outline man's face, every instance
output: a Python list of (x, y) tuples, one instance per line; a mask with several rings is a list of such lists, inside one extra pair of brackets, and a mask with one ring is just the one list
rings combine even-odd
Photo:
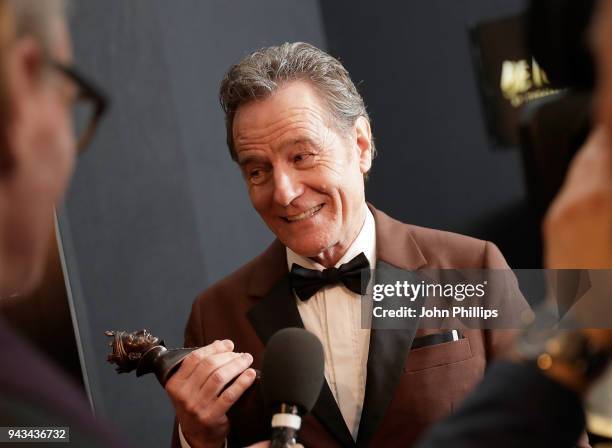
[(283, 244), (302, 256), (318, 258), (325, 265), (334, 264), (343, 254), (359, 232), (365, 216), (364, 175), (371, 167), (371, 137), (369, 124), (366, 119), (360, 117), (350, 131), (340, 132), (331, 125), (333, 120), (324, 102), (310, 83), (295, 81), (286, 84), (266, 99), (251, 102), (239, 107), (235, 116), (233, 134), (238, 161), (247, 184), (251, 202), (271, 230)]
[[(7, 131), (8, 150), (14, 161), (14, 168), (12, 172), (0, 179), (0, 203), (4, 209), (0, 229), (0, 252), (3, 272), (1, 295), (27, 292), (36, 286), (41, 276), (53, 226), (53, 208), (62, 198), (74, 165), (75, 153), (75, 139), (73, 134), (71, 112), (77, 88), (58, 72), (49, 69), (40, 45), (33, 39), (26, 37), (16, 41), (7, 52), (7, 88), (10, 105), (10, 120)], [(69, 36), (64, 22), (57, 18), (53, 24), (53, 38), (50, 57), (59, 62), (69, 63), (71, 59)]]

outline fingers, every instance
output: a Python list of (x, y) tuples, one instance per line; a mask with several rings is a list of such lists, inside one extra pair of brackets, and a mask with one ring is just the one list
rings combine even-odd
[[(216, 396), (211, 396), (203, 397), (199, 395), (204, 386), (211, 381), (211, 377), (218, 378), (217, 370), (229, 363), (241, 357), (241, 353), (228, 352), (213, 354), (201, 360), (188, 378), (178, 383), (182, 389), (181, 394), (189, 397), (198, 396), (198, 401), (207, 402)], [(247, 369), (248, 365), (242, 369)]]
[(201, 362), (210, 356), (218, 353), (231, 352), (234, 347), (233, 341), (227, 340), (223, 341), (216, 341), (204, 347), (198, 349), (189, 354), (183, 361), (178, 371), (171, 377), (170, 381), (184, 381), (188, 379)]
[(226, 385), (232, 380), (242, 373), (252, 364), (253, 360), (252, 356), (247, 353), (238, 354), (233, 352), (234, 357), (228, 358), (222, 354), (211, 356), (211, 363), (214, 362), (216, 368), (210, 371), (210, 374), (200, 390), (200, 399), (207, 401), (216, 398)]
[(249, 368), (242, 373), (229, 387), (222, 392), (211, 407), (210, 412), (210, 416), (211, 420), (220, 418), (226, 414), (229, 409), (242, 395), (253, 383), (256, 376), (255, 369)]
[[(254, 369), (247, 369), (253, 361), (252, 355), (233, 352), (234, 344), (228, 340), (214, 342), (205, 347), (195, 350), (183, 360), (182, 365), (166, 384), (166, 389), (175, 409), (183, 433), (188, 441), (206, 441), (206, 446), (218, 446), (227, 434), (229, 427), (226, 412), (253, 382), (256, 376)], [(226, 390), (222, 390), (234, 379), (236, 379)]]
[[(218, 396), (229, 383), (244, 372), (253, 362), (252, 356), (247, 353), (236, 353), (232, 351), (234, 345), (229, 341), (215, 341), (215, 342), (193, 352), (185, 359), (180, 369), (166, 384), (166, 389), (175, 405), (186, 410), (187, 412), (195, 414), (197, 409), (206, 407), (214, 402)], [(248, 379), (252, 380), (251, 375), (247, 374), (237, 388), (233, 388), (229, 393), (230, 397), (235, 391), (243, 392), (240, 386), (245, 385), (245, 389), (249, 387), (252, 381), (244, 382)]]
[(232, 352), (233, 342), (226, 340), (224, 341), (216, 341), (191, 353), (184, 359), (180, 368), (166, 383), (165, 388), (176, 407), (182, 408), (191, 405), (192, 397), (197, 394), (211, 372), (206, 369), (211, 369), (215, 368), (209, 364), (208, 358), (224, 353), (227, 357), (238, 356)]

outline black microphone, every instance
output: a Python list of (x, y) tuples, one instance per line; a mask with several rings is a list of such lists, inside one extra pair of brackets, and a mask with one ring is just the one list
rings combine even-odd
[(268, 407), (273, 410), (271, 448), (282, 448), (294, 446), (297, 442), (297, 437), (301, 424), (302, 417), (310, 411), (318, 399), (324, 380), (324, 356), (322, 344), (315, 335), (303, 329), (297, 328), (286, 328), (273, 335), (267, 345), (263, 360), (262, 377), (262, 388), (264, 399)]

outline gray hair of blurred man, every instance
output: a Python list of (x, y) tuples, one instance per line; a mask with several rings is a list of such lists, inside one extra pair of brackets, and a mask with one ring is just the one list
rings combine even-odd
[[(45, 52), (49, 53), (53, 40), (53, 29), (52, 22), (55, 17), (65, 18), (68, 10), (68, 0), (0, 0), (0, 64), (3, 64), (2, 56), (13, 40), (28, 36), (32, 36), (41, 46)], [(9, 109), (3, 69), (0, 69), (0, 122), (6, 124), (12, 117)], [(11, 171), (12, 161), (7, 155), (4, 131), (0, 129), (0, 175)]]
[(56, 17), (65, 18), (67, 13), (68, 4), (68, 0), (7, 0), (7, 5), (12, 15), (14, 23), (13, 26), (15, 39), (28, 35), (33, 36), (47, 52), (49, 50), (53, 38), (51, 25), (52, 19)]
[[(297, 42), (263, 48), (252, 53), (230, 68), (221, 82), (219, 97), (221, 105), (225, 113), (227, 143), (232, 159), (237, 160), (233, 138), (233, 123), (236, 112), (240, 106), (252, 101), (266, 98), (285, 83), (298, 80), (311, 82), (326, 103), (331, 116), (331, 123), (339, 132), (348, 132), (360, 116), (370, 121), (363, 99), (344, 66), (335, 58), (309, 43)], [(374, 158), (376, 151), (372, 140), (372, 158)]]

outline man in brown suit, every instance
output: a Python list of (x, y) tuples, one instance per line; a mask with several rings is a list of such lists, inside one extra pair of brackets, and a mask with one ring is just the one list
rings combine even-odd
[[(445, 339), (448, 330), (370, 330), (361, 328), (359, 293), (336, 283), (304, 295), (294, 287), (296, 265), (324, 272), (324, 276), (360, 259), (372, 268), (382, 263), (404, 270), (451, 268), (508, 268), (505, 260), (494, 244), (460, 235), (402, 224), (365, 202), (364, 184), (375, 151), (366, 109), (345, 68), (331, 56), (308, 44), (296, 43), (258, 50), (230, 69), (221, 85), (221, 101), (226, 113), (228, 143), (232, 157), (241, 167), (253, 205), (277, 238), (265, 252), (203, 293), (194, 303), (186, 331), (186, 346), (203, 346), (188, 357), (166, 387), (178, 415), (174, 446), (217, 447), (227, 442), (240, 447), (269, 437), (270, 421), (256, 386), (253, 367), (260, 368), (266, 342), (276, 331), (288, 327), (303, 327), (320, 337), (325, 351), (325, 384), (311, 415), (304, 418), (299, 441), (308, 447), (365, 446), (411, 446), (427, 426), (449, 414), (482, 377), (487, 362), (509, 344), (510, 332), (479, 330), (465, 331), (461, 339)], [(525, 308), (522, 299), (515, 308)]]

